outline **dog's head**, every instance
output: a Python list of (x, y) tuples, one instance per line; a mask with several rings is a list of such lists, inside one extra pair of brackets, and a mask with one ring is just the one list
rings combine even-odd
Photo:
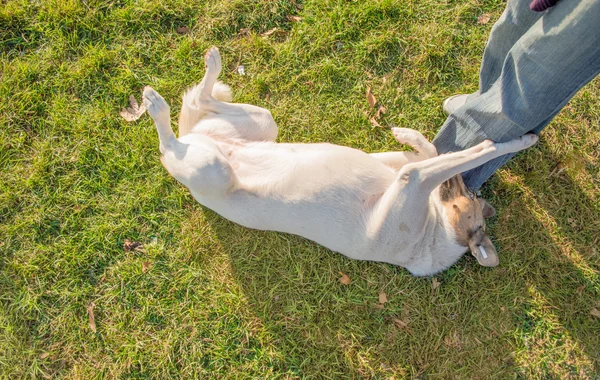
[(495, 215), (495, 209), (488, 203), (484, 200), (476, 197), (476, 195), (466, 188), (460, 174), (444, 182), (440, 187), (440, 197), (449, 223), (454, 231), (458, 244), (469, 248), (471, 252), (481, 265), (491, 267), (497, 266), (499, 262), (497, 252), (491, 241), (485, 231), (486, 228), (485, 219)]

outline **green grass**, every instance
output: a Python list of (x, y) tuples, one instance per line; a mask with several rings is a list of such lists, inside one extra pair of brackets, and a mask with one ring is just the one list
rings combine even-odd
[[(244, 0), (210, 2), (190, 0), (134, 1), (7, 1), (0, 8), (0, 378), (391, 378), (592, 378), (600, 375), (600, 320), (589, 313), (600, 306), (600, 179), (600, 80), (584, 87), (542, 135), (542, 142), (500, 170), (483, 191), (500, 212), (488, 228), (501, 254), (501, 266), (486, 270), (467, 257), (435, 279), (442, 284), (434, 290), (431, 278), (413, 278), (403, 269), (383, 264), (352, 261), (295, 236), (248, 230), (227, 221), (198, 204), (160, 165), (157, 136), (148, 115), (131, 124), (120, 118), (119, 110), (148, 83), (163, 94), (177, 114), (183, 89), (202, 78), (202, 55), (211, 44), (219, 47), (224, 60), (223, 80), (233, 87), (235, 100), (269, 108), (280, 128), (280, 141), (331, 142), (371, 151), (400, 149), (388, 131), (370, 126), (365, 90), (368, 85), (388, 111), (381, 124), (415, 128), (431, 139), (445, 120), (439, 105), (447, 95), (476, 90), (480, 59), (489, 30), (504, 8), (501, 1), (374, 0), (370, 1), (308, 0), (304, 2)], [(145, 243), (145, 251), (124, 252), (124, 239)], [(90, 330), (86, 306), (94, 301), (97, 332)], [(380, 290), (389, 296), (384, 309), (375, 308)], [(479, 26), (476, 16), (491, 12), (492, 22)], [(339, 271), (350, 275), (351, 285), (338, 283)], [(275, 27), (281, 32), (265, 37), (259, 35)], [(182, 25), (192, 29), (183, 36), (175, 31)], [(246, 76), (237, 75), (237, 64), (245, 65)], [(394, 318), (409, 324), (398, 328)], [(290, 22), (290, 14), (303, 19)]]

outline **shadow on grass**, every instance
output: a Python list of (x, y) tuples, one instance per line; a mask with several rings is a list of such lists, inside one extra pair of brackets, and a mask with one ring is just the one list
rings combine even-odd
[[(495, 189), (496, 197), (502, 200), (501, 212), (495, 230), (502, 234), (500, 247), (502, 251), (514, 253), (508, 260), (514, 260), (514, 265), (522, 267), (515, 272), (522, 284), (523, 294), (527, 294), (515, 324), (523, 361), (542, 358), (547, 374), (556, 376), (577, 375), (591, 378), (600, 371), (600, 326), (590, 313), (591, 309), (599, 306), (597, 299), (600, 292), (598, 241), (600, 241), (599, 206), (564, 169), (569, 166), (567, 157), (555, 157), (543, 139), (538, 149), (525, 160), (521, 160), (514, 165), (514, 170), (522, 179), (509, 178)], [(585, 171), (580, 162), (574, 170)], [(524, 366), (532, 365), (524, 362)]]

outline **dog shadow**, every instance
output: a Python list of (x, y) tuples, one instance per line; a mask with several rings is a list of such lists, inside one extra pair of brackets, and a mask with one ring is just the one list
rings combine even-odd
[[(225, 220), (215, 213), (200, 206), (193, 208), (209, 226), (230, 263), (233, 279), (244, 295), (251, 312), (259, 321), (261, 339), (255, 339), (256, 346), (275, 350), (271, 360), (279, 371), (295, 375), (330, 376), (352, 375), (361, 377), (398, 375), (417, 376), (454, 372), (460, 374), (479, 366), (479, 372), (468, 374), (477, 377), (517, 374), (550, 376), (591, 375), (598, 369), (600, 332), (589, 313), (599, 292), (597, 239), (600, 233), (595, 215), (599, 215), (598, 207), (566, 172), (556, 174), (559, 161), (542, 145), (535, 154), (544, 158), (540, 169), (539, 157), (515, 159), (502, 182), (495, 178), (484, 193), (492, 191), (499, 215), (489, 228), (499, 249), (501, 265), (492, 269), (480, 267), (469, 254), (448, 270), (433, 278), (415, 278), (402, 268), (386, 264), (351, 260), (300, 237), (279, 233), (250, 230)], [(339, 281), (343, 273), (350, 277), (350, 285)], [(562, 205), (558, 199), (569, 199), (577, 201)], [(202, 262), (207, 257), (200, 255), (195, 259)]]

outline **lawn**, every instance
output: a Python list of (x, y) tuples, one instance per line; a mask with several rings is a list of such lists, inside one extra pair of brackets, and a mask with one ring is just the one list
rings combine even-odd
[[(219, 46), (224, 65), (222, 79), (233, 88), (234, 100), (269, 108), (280, 128), (280, 141), (337, 143), (371, 152), (401, 149), (386, 127), (411, 127), (432, 139), (444, 120), (440, 105), (445, 96), (477, 89), (479, 64), (490, 28), (503, 10), (504, 2), (496, 0), (324, 0), (122, 1), (3, 0), (0, 13), (0, 378), (459, 378), (597, 378), (600, 374), (600, 318), (592, 314), (600, 308), (600, 79), (586, 86), (544, 131), (540, 143), (501, 169), (481, 191), (499, 211), (488, 227), (500, 254), (501, 266), (491, 269), (478, 266), (470, 256), (434, 278), (414, 278), (405, 270), (390, 265), (349, 260), (302, 238), (278, 233), (253, 231), (234, 224), (198, 204), (160, 165), (157, 134), (148, 115), (129, 123), (118, 114), (133, 94), (140, 100), (142, 87), (151, 85), (167, 98), (176, 121), (183, 90), (203, 76), (203, 54), (211, 45)], [(374, 113), (365, 96), (368, 86), (387, 111), (375, 127), (370, 120)], [(350, 285), (340, 282), (341, 272), (350, 278)]]

